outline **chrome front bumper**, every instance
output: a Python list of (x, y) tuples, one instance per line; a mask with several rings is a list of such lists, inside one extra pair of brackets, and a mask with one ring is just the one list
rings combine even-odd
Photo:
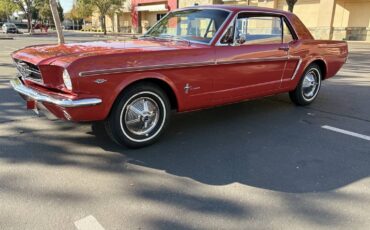
[(57, 105), (61, 107), (73, 107), (90, 106), (97, 105), (103, 102), (102, 101), (102, 100), (98, 98), (90, 98), (74, 100), (58, 97), (51, 96), (37, 91), (26, 86), (23, 83), (19, 78), (15, 78), (10, 81), (11, 84), (14, 90), (21, 94), (34, 100), (38, 102), (46, 102)]

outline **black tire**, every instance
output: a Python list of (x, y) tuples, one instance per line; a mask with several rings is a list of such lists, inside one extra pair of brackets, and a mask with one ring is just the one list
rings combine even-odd
[[(310, 104), (316, 99), (321, 87), (322, 75), (322, 73), (320, 67), (316, 64), (310, 64), (304, 72), (297, 86), (294, 90), (289, 92), (289, 94), (291, 101), (295, 104), (299, 106), (305, 106)], [(307, 90), (313, 90), (311, 91), (313, 92), (309, 91), (307, 94)], [(312, 78), (315, 81), (311, 81)]]
[[(108, 135), (117, 143), (132, 148), (140, 148), (152, 144), (157, 141), (169, 123), (171, 112), (170, 104), (167, 94), (158, 86), (151, 83), (138, 83), (124, 90), (122, 94), (118, 97), (116, 102), (113, 107), (109, 116), (105, 121), (105, 125)], [(134, 118), (134, 119), (127, 120), (128, 118)]]

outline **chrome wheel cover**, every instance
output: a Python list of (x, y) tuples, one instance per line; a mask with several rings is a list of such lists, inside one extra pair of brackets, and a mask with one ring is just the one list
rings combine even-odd
[(303, 97), (307, 100), (313, 100), (317, 94), (319, 90), (321, 77), (320, 72), (316, 69), (310, 69), (312, 70), (308, 71), (304, 77), (302, 84), (302, 93)]
[(138, 97), (127, 105), (125, 114), (124, 119), (125, 124), (128, 130), (132, 133), (139, 136), (146, 136), (155, 128), (158, 123), (160, 115), (160, 109), (156, 101), (148, 97)]

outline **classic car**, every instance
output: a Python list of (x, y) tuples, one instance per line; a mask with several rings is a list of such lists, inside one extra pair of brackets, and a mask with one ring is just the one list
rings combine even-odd
[(322, 81), (334, 76), (346, 61), (348, 53), (347, 43), (343, 41), (315, 40), (297, 16), (292, 13), (273, 9), (236, 6), (216, 5), (212, 6), (196, 6), (171, 11), (137, 40), (125, 41), (101, 41), (55, 45), (43, 45), (27, 47), (13, 53), (12, 57), (20, 75), (11, 81), (13, 88), (22, 95), (27, 102), (28, 108), (50, 114), (58, 118), (77, 122), (88, 121), (104, 121), (108, 133), (115, 142), (131, 147), (141, 147), (155, 142), (163, 132), (170, 119), (171, 111), (181, 112), (201, 109), (283, 93), (289, 93), (291, 100), (297, 105), (303, 106), (312, 103), (318, 95)]
[(17, 33), (19, 32), (17, 26), (13, 23), (4, 23), (2, 27), (3, 33)]

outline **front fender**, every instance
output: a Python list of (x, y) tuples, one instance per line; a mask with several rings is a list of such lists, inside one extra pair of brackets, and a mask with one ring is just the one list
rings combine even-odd
[(151, 80), (157, 80), (168, 85), (174, 93), (179, 109), (183, 108), (182, 107), (181, 101), (179, 98), (179, 93), (177, 88), (174, 83), (169, 77), (157, 72), (142, 72), (138, 73), (127, 73), (107, 75), (83, 77), (79, 77), (78, 80), (79, 89), (77, 94), (89, 95), (103, 99), (98, 111), (95, 111), (95, 113), (90, 120), (102, 120), (106, 119), (110, 112), (116, 100), (121, 93), (128, 87), (133, 84), (140, 81)]
[(138, 73), (134, 73), (129, 76), (126, 76), (122, 81), (115, 89), (114, 94), (115, 96), (114, 101), (116, 100), (120, 93), (124, 91), (125, 89), (133, 84), (143, 81), (147, 80), (148, 81), (158, 80), (167, 85), (171, 89), (175, 96), (179, 111), (180, 109), (181, 111), (182, 105), (181, 100), (179, 100), (180, 95), (181, 95), (178, 91), (178, 87), (176, 87), (175, 83), (167, 76), (161, 73), (155, 72), (142, 72)]

